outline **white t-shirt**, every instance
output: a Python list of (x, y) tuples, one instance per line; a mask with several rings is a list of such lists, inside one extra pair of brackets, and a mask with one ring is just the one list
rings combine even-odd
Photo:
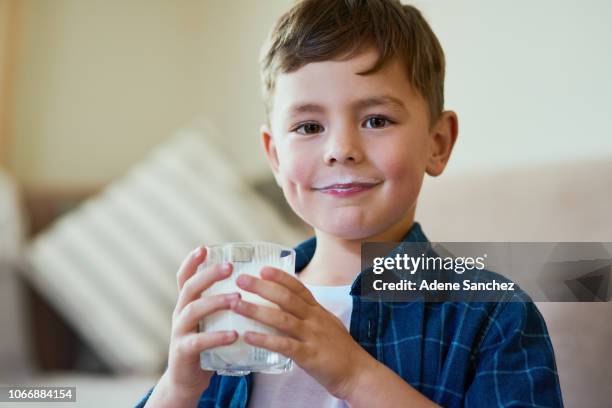
[[(269, 374), (255, 373), (253, 377), (253, 388), (248, 407), (253, 408), (274, 408), (278, 407), (307, 408), (317, 407), (324, 408), (343, 408), (348, 406), (345, 402), (334, 397), (322, 386), (297, 365), (293, 362), (293, 367), (290, 371), (280, 374)], [(341, 286), (317, 286), (305, 284), (305, 286), (311, 291), (315, 298), (322, 306), (342, 320), (348, 332), (352, 308), (352, 298), (350, 294), (351, 285)]]

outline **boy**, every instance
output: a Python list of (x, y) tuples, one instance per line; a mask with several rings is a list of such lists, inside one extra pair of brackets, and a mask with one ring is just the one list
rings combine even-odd
[[(455, 302), (408, 302), (392, 305), (361, 300), (360, 247), (364, 241), (424, 242), (428, 241), (414, 217), (417, 199), (425, 172), (433, 177), (441, 174), (449, 159), (458, 131), (457, 117), (453, 111), (443, 111), (444, 55), (436, 37), (417, 9), (392, 0), (304, 0), (279, 19), (264, 48), (262, 70), (268, 122), (261, 132), (266, 155), (275, 177), (292, 209), (315, 229), (315, 236), (296, 247), (298, 280), (273, 268), (262, 268), (261, 278), (240, 277), (238, 285), (279, 305), (278, 310), (243, 302), (237, 294), (200, 298), (200, 293), (214, 282), (228, 276), (232, 265), (218, 265), (196, 275), (195, 270), (207, 254), (203, 248), (189, 255), (178, 272), (179, 296), (174, 314), (168, 368), (156, 386), (138, 406), (259, 407), (320, 407), (539, 406), (558, 407), (562, 404), (552, 347), (541, 315), (531, 302), (477, 303)], [(281, 336), (245, 333), (247, 343), (283, 353), (293, 359), (297, 367), (282, 375), (253, 374), (242, 377), (225, 377), (200, 370), (198, 356), (202, 350), (236, 341), (237, 332), (196, 333), (197, 321), (207, 314), (226, 308), (281, 330)]]

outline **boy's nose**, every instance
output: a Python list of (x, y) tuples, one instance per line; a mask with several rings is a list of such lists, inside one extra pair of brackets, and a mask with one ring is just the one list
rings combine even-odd
[(325, 163), (329, 165), (336, 163), (357, 163), (363, 160), (363, 153), (358, 141), (354, 140), (354, 136), (344, 135), (337, 137), (332, 137), (325, 153), (324, 158)]

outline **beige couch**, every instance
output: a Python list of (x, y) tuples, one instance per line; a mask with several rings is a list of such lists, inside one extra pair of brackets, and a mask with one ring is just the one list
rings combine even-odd
[[(24, 289), (19, 274), (18, 264), (25, 242), (25, 222), (19, 203), (17, 186), (8, 175), (0, 170), (0, 347), (0, 385), (77, 386), (77, 403), (70, 405), (77, 407), (117, 407), (133, 405), (156, 380), (151, 376), (102, 376), (91, 374), (70, 372), (64, 373), (55, 373), (37, 372), (34, 362), (29, 318)], [(39, 403), (18, 403), (21, 408), (44, 406)], [(3, 408), (9, 403), (0, 403)]]
[[(437, 241), (612, 241), (612, 215), (609, 210), (612, 202), (612, 158), (608, 160), (575, 163), (483, 174), (445, 174), (439, 178), (426, 180), (417, 211), (417, 217), (429, 238)], [(564, 303), (539, 303), (539, 307), (547, 322), (555, 350), (564, 399), (567, 407), (608, 407), (612, 398), (612, 389), (608, 386), (612, 377), (612, 303), (588, 304)], [(21, 383), (77, 385), (80, 402), (74, 405), (83, 407), (131, 406), (156, 379), (149, 376), (114, 377), (98, 377), (79, 373), (29, 374), (28, 355), (23, 346), (27, 335), (18, 317), (7, 310), (20, 310), (19, 299), (13, 296), (3, 296), (0, 292), (0, 323), (3, 329), (0, 335), (0, 356), (14, 355), (10, 368), (4, 364), (0, 369), (0, 383), (17, 382)], [(12, 274), (6, 266), (0, 269), (1, 289), (8, 292)], [(15, 228), (12, 234), (12, 245), (22, 240), (22, 232)], [(1, 209), (5, 219), (17, 209), (7, 206)], [(2, 176), (4, 192), (11, 190), (7, 178)]]
[[(417, 207), (417, 217), (431, 241), (551, 241), (589, 241), (612, 242), (612, 157), (603, 160), (583, 161), (488, 173), (456, 174), (449, 173), (435, 179), (430, 178), (425, 181), (420, 201)], [(537, 304), (547, 323), (555, 351), (564, 402), (567, 407), (611, 407), (612, 401), (612, 303), (540, 303)]]

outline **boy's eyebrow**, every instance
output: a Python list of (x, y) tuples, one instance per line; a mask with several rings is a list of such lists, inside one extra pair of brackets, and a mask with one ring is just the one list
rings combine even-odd
[(374, 106), (387, 105), (402, 109), (405, 109), (405, 103), (400, 99), (390, 95), (379, 95), (381, 96), (376, 96), (362, 99), (355, 102), (353, 105), (355, 108), (359, 108), (361, 109)]
[[(388, 105), (404, 110), (405, 110), (405, 103), (400, 99), (390, 95), (379, 95), (358, 100), (352, 103), (353, 108), (358, 109), (362, 109), (375, 106)], [(315, 103), (299, 103), (290, 107), (289, 112), (290, 115), (296, 115), (300, 113), (322, 113), (326, 110), (323, 106)]]
[(321, 113), (325, 111), (324, 107), (318, 104), (312, 103), (302, 103), (300, 104), (296, 104), (290, 107), (288, 111), (290, 116), (296, 115), (300, 113)]

